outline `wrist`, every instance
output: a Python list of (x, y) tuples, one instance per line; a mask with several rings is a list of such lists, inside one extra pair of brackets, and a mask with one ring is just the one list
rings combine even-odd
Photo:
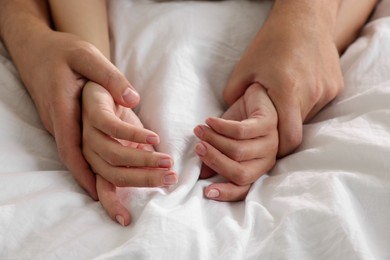
[(30, 44), (30, 40), (34, 37), (39, 37), (40, 33), (46, 31), (50, 31), (50, 21), (47, 8), (46, 1), (37, 0), (33, 1), (11, 0), (5, 0), (1, 1), (2, 7), (0, 10), (0, 36), (4, 43), (8, 48), (11, 54), (16, 55), (19, 49), (25, 48), (26, 44)]
[(273, 7), (269, 18), (272, 19), (273, 16), (278, 18), (273, 20), (282, 20), (287, 22), (291, 25), (315, 30), (319, 30), (322, 32), (327, 31), (333, 34), (337, 20), (337, 16), (341, 0), (296, 0), (290, 1), (280, 0), (276, 0)]

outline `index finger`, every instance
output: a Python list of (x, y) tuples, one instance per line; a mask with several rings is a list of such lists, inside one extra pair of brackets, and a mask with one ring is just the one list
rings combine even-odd
[(126, 122), (120, 120), (117, 116), (112, 113), (106, 111), (102, 111), (102, 113), (97, 116), (93, 116), (92, 121), (93, 119), (92, 125), (99, 130), (107, 135), (118, 139), (125, 140), (138, 143), (150, 144), (155, 145), (159, 143), (159, 136), (154, 132), (144, 128), (138, 127)]
[[(69, 103), (70, 107), (65, 106), (55, 111), (53, 117), (53, 123), (54, 135), (57, 145), (59, 155), (62, 161), (69, 170), (80, 186), (86, 190), (93, 199), (97, 200), (97, 196), (95, 176), (90, 169), (88, 164), (84, 158), (81, 149), (81, 131), (78, 119), (80, 114), (80, 108), (76, 105), (72, 106), (72, 102)], [(73, 102), (77, 104), (79, 102)]]
[(276, 126), (270, 119), (257, 117), (250, 118), (240, 121), (228, 120), (221, 118), (211, 117), (206, 120), (206, 124), (212, 129), (216, 132), (226, 137), (239, 140), (244, 140), (256, 138), (268, 135), (270, 131), (275, 130)]

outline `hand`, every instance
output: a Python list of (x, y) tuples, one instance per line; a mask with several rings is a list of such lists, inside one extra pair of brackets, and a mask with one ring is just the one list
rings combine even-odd
[(84, 88), (82, 98), (83, 146), (83, 153), (92, 168), (93, 172), (97, 174), (97, 190), (99, 198), (103, 206), (111, 217), (123, 225), (127, 225), (131, 222), (129, 213), (122, 205), (116, 195), (116, 187), (157, 187), (167, 185), (174, 185), (177, 181), (177, 176), (173, 171), (169, 170), (173, 165), (173, 160), (169, 155), (161, 153), (155, 152), (152, 145), (159, 144), (159, 136), (155, 133), (144, 128), (138, 117), (134, 113), (131, 109), (116, 104), (108, 91), (96, 83), (88, 82)]
[(34, 35), (29, 38), (28, 47), (15, 52), (14, 58), (20, 71), (21, 77), (33, 99), (45, 128), (55, 137), (60, 158), (79, 183), (93, 198), (97, 199), (95, 178), (84, 158), (81, 151), (80, 110), (80, 100), (81, 90), (88, 78), (104, 86), (113, 96), (116, 102), (124, 106), (135, 107), (139, 101), (139, 97), (125, 77), (94, 47), (72, 35), (63, 33), (42, 30), (34, 32)]
[(200, 125), (194, 129), (195, 135), (202, 140), (195, 148), (197, 154), (203, 162), (200, 178), (209, 178), (217, 173), (228, 179), (230, 183), (215, 183), (206, 188), (205, 193), (206, 197), (217, 200), (224, 201), (234, 201), (243, 200), (246, 196), (252, 184), (262, 175), (271, 169), (275, 163), (278, 146), (277, 117), (277, 113), (264, 88), (258, 84), (254, 83), (246, 90), (244, 95), (237, 100), (222, 116), (222, 118), (208, 118), (206, 122), (208, 126)]
[[(265, 88), (277, 111), (278, 115), (279, 147), (278, 156), (284, 156), (292, 152), (302, 142), (302, 123), (307, 121), (315, 115), (343, 89), (343, 82), (338, 53), (334, 42), (330, 25), (319, 18), (322, 16), (310, 7), (312, 1), (304, 8), (296, 10), (280, 10), (281, 2), (290, 5), (303, 1), (276, 1), (275, 6), (269, 18), (237, 64), (224, 91), (224, 98), (228, 104), (233, 104), (253, 82), (257, 82)], [(302, 12), (305, 8), (313, 13), (307, 14)]]

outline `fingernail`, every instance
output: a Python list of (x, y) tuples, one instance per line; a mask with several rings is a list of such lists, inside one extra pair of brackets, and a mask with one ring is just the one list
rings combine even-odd
[(168, 168), (172, 167), (173, 163), (174, 162), (170, 159), (166, 158), (167, 159), (162, 159), (160, 160), (158, 165), (160, 165), (158, 166), (164, 168)]
[(120, 215), (117, 215), (116, 218), (117, 222), (123, 226), (125, 226), (124, 222), (124, 218)]
[(147, 143), (150, 144), (158, 144), (159, 142), (159, 138), (158, 136), (150, 135), (152, 136), (148, 136), (146, 139)]
[(205, 156), (207, 152), (207, 148), (204, 144), (200, 143), (198, 143), (195, 148), (195, 149), (198, 154), (198, 155), (202, 156)]
[(197, 126), (194, 130), (195, 133), (197, 137), (202, 138), (203, 138), (204, 134), (204, 130), (201, 126)]
[(131, 89), (132, 88), (127, 88), (123, 93), (122, 97), (126, 103), (130, 105), (134, 105), (134, 104), (138, 103), (139, 99), (139, 97), (138, 93)]
[(169, 175), (165, 175), (163, 178), (163, 184), (166, 185), (173, 185), (177, 183), (177, 178), (175, 174), (167, 174)]
[(211, 124), (213, 119), (211, 118), (207, 118), (205, 121), (207, 125)]
[(210, 189), (206, 195), (208, 198), (214, 198), (219, 197), (220, 193), (217, 189), (211, 189), (211, 191)]

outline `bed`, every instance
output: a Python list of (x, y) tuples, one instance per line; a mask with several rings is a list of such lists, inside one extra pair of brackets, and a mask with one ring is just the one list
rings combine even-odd
[(53, 138), (46, 132), (5, 48), (0, 47), (0, 259), (275, 259), (390, 259), (390, 16), (390, 0), (382, 0), (358, 39), (347, 50), (341, 59), (346, 88), (341, 94), (304, 127), (304, 141), (296, 152), (278, 161), (274, 169), (257, 181), (252, 187), (245, 201), (232, 203), (215, 202), (204, 198), (203, 191), (206, 186), (220, 179), (198, 180), (201, 163), (193, 150), (197, 141), (191, 130), (207, 117), (220, 115), (224, 108), (222, 90), (233, 66), (264, 20), (271, 6), (269, 1), (143, 1), (115, 0), (109, 3), (110, 23), (115, 63), (141, 93), (142, 101), (137, 111), (145, 126), (160, 133), (161, 143), (157, 148), (175, 158), (175, 170), (180, 175), (178, 184), (171, 188), (124, 188), (119, 191), (123, 202), (133, 215), (133, 223), (125, 228), (112, 221), (98, 202), (92, 200), (79, 186), (59, 160)]

